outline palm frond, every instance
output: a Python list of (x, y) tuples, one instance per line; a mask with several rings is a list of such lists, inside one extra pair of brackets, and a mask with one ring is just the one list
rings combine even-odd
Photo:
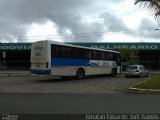
[(141, 4), (139, 5), (145, 7), (149, 9), (149, 11), (153, 12), (154, 16), (157, 18), (159, 15), (160, 17), (160, 0), (135, 0), (135, 3), (133, 4)]

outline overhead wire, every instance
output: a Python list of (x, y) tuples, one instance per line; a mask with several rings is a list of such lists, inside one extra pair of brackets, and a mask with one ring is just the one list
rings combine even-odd
[(86, 33), (88, 32), (84, 33), (70, 34), (53, 35), (49, 35), (35, 36), (18, 36), (20, 35), (14, 36), (8, 36), (0, 35), (0, 39), (7, 39), (22, 38), (45, 38), (49, 37), (47, 38), (51, 37), (55, 39), (65, 38), (69, 38), (82, 37), (87, 37), (98, 36), (103, 34), (103, 35), (105, 34), (110, 35), (114, 34), (127, 33), (138, 32), (142, 30), (153, 31), (155, 31), (160, 30), (160, 27), (145, 27), (147, 28), (132, 29), (127, 29), (115, 31), (98, 32)]

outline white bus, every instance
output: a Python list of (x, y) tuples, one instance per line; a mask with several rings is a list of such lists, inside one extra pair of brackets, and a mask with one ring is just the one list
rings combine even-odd
[(93, 48), (80, 46), (67, 44), (58, 42), (50, 41), (39, 41), (32, 44), (31, 53), (31, 73), (35, 74), (46, 75), (52, 75), (64, 77), (75, 76), (79, 79), (80, 79), (87, 75), (91, 75), (110, 74), (114, 75), (116, 74), (120, 74), (121, 72), (121, 68), (120, 57), (119, 52), (110, 50), (108, 50)]

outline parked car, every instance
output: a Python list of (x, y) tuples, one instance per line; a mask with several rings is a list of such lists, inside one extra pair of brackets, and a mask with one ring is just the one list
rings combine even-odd
[(148, 76), (149, 75), (149, 71), (146, 69), (145, 68), (143, 65), (129, 65), (126, 70), (125, 75), (125, 77), (133, 77), (131, 76), (139, 77)]

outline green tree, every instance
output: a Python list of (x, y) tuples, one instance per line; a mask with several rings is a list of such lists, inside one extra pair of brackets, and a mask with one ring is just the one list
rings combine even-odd
[(133, 49), (122, 48), (120, 49), (119, 50), (121, 58), (122, 65), (122, 69), (125, 70), (127, 66), (133, 64), (131, 65), (135, 64), (139, 64), (138, 51), (139, 50)]
[(141, 6), (145, 7), (149, 9), (149, 11), (153, 12), (153, 13), (155, 17), (156, 18), (160, 16), (160, 0), (135, 0), (135, 3), (133, 4), (138, 4), (139, 2), (140, 6)]
[(135, 49), (130, 49), (129, 52), (129, 64), (139, 64), (138, 51)]
[(125, 62), (126, 60), (127, 58), (128, 60), (129, 54), (128, 49), (124, 48), (123, 48), (119, 49), (119, 50), (121, 58), (121, 61)]

